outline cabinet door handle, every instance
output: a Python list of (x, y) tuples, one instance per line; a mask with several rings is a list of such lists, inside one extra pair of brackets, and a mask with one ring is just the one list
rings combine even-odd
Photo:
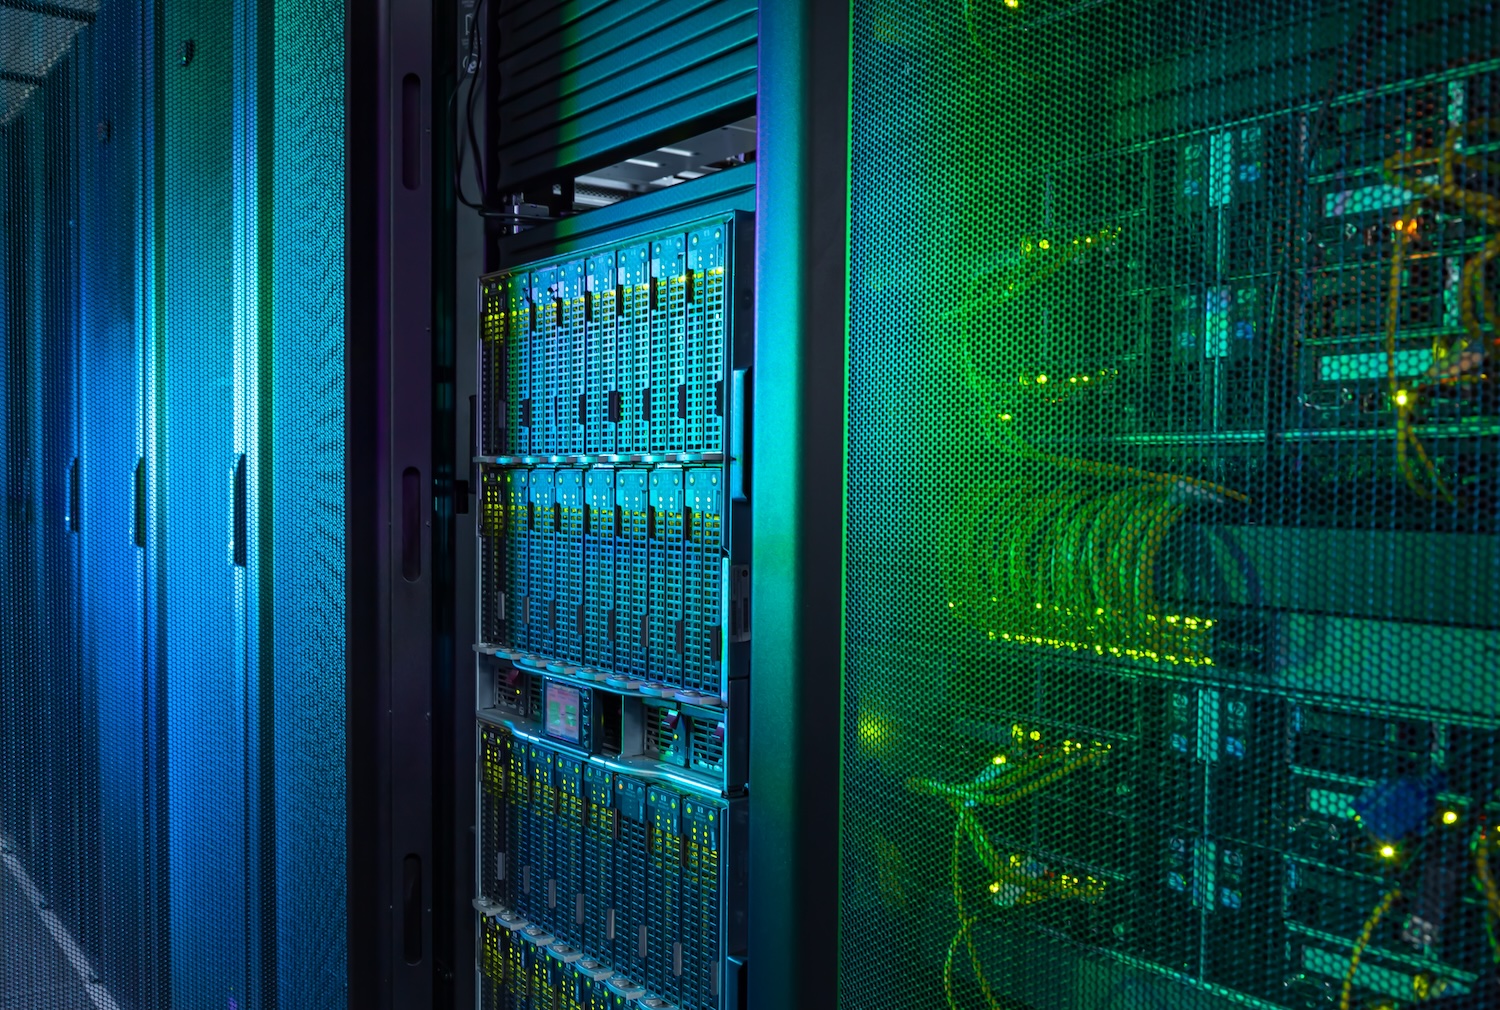
[(68, 482), (68, 505), (67, 524), (69, 531), (77, 533), (80, 528), (80, 458), (75, 456), (72, 461), (69, 471)]
[(133, 474), (134, 493), (133, 528), (133, 542), (136, 547), (144, 548), (146, 535), (146, 480), (144, 459), (139, 457)]
[(729, 426), (729, 481), (731, 497), (737, 501), (748, 501), (750, 492), (749, 485), (748, 435), (750, 419), (748, 413), (751, 403), (751, 377), (748, 369), (739, 369), (732, 371)]
[(233, 543), (233, 564), (242, 567), (247, 566), (247, 501), (246, 474), (247, 462), (245, 454), (239, 454), (236, 459), (233, 481), (232, 503)]

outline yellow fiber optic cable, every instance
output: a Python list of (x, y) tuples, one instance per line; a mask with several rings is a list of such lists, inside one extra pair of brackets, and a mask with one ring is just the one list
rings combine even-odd
[(1400, 888), (1394, 888), (1385, 894), (1367, 919), (1354, 945), (1349, 966), (1344, 976), (1339, 1005), (1339, 1010), (1349, 1010), (1353, 984), (1363, 952), (1368, 945), (1375, 929), (1380, 921), (1400, 895)]
[(1497, 884), (1489, 859), (1489, 841), (1482, 831), (1476, 845), (1476, 870), (1483, 887), (1489, 914), (1500, 921), (1500, 889)]
[[(1476, 119), (1448, 130), (1441, 148), (1419, 148), (1388, 157), (1381, 169), (1389, 182), (1416, 195), (1398, 223), (1391, 265), (1385, 334), (1388, 391), (1397, 412), (1397, 463), (1409, 487), (1421, 497), (1431, 497), (1431, 492), (1413, 472), (1410, 456), (1414, 455), (1440, 497), (1454, 505), (1458, 501), (1436, 469), (1414, 429), (1413, 421), (1419, 382), (1413, 382), (1410, 389), (1402, 390), (1396, 373), (1395, 344), (1398, 331), (1402, 265), (1421, 211), (1429, 202), (1455, 208), (1493, 227), (1500, 228), (1500, 198), (1458, 186), (1456, 178), (1457, 166), (1486, 174), (1500, 174), (1500, 163), (1458, 152), (1458, 141), (1477, 130), (1500, 134), (1500, 119)], [(1466, 337), (1455, 347), (1434, 345), (1434, 362), (1440, 363), (1473, 344), (1484, 345), (1483, 328), (1475, 312), (1476, 298), (1493, 331), (1500, 325), (1500, 314), (1483, 281), (1488, 267), (1500, 254), (1500, 233), (1487, 239), (1480, 251), (1465, 263), (1459, 281), (1460, 321)], [(1438, 164), (1438, 180), (1433, 182), (1403, 174), (1403, 170), (1436, 160)]]

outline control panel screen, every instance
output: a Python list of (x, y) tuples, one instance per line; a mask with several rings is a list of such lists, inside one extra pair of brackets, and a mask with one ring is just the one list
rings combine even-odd
[(577, 744), (581, 742), (580, 710), (581, 706), (581, 693), (579, 689), (548, 681), (545, 686), (544, 708), (545, 712), (545, 732), (550, 736)]

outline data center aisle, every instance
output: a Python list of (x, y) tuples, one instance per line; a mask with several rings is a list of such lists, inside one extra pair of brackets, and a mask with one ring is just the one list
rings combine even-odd
[(0, 1010), (27, 1010), (43, 1006), (57, 1010), (97, 1010), (98, 1006), (91, 998), (77, 972), (47, 927), (41, 911), (15, 874), (11, 859), (0, 862), (0, 921), (4, 939), (0, 944)]

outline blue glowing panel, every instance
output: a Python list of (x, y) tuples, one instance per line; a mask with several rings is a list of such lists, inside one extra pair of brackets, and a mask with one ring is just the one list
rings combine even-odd
[(158, 490), (157, 541), (166, 699), (171, 993), (174, 1006), (222, 1009), (247, 1004), (254, 971), (249, 922), (259, 899), (250, 876), (258, 837), (252, 776), (257, 767), (256, 713), (261, 702), (247, 632), (248, 548), (236, 566), (235, 533), (235, 500), (248, 494), (249, 476), (237, 474), (246, 439), (242, 377), (256, 324), (244, 299), (242, 204), (253, 196), (237, 173), (245, 110), (238, 97), (233, 7), (207, 1), (166, 4), (163, 38), (192, 41), (190, 59), (163, 75), (160, 285), (161, 310), (155, 348), (157, 432), (155, 465)]
[(345, 881), (344, 658), (343, 211), (344, 161), (343, 78), (327, 69), (343, 65), (343, 36), (326, 28), (341, 23), (344, 5), (338, 0), (299, 0), (278, 5), (275, 24), (274, 201), (272, 284), (274, 288), (271, 446), (274, 586), (275, 824), (277, 963), (280, 1010), (315, 1010), (342, 1005), (346, 978)]
[[(78, 642), (81, 673), (93, 702), (78, 713), (98, 779), (93, 901), (77, 924), (93, 971), (123, 1008), (160, 1006), (152, 942), (157, 904), (145, 882), (153, 877), (150, 839), (158, 829), (154, 800), (155, 708), (147, 649), (145, 595), (145, 490), (142, 397), (144, 330), (149, 306), (148, 261), (140, 223), (145, 215), (142, 30), (135, 12), (111, 4), (78, 36), (84, 112), (73, 123), (79, 150), (90, 152), (90, 170), (78, 175), (78, 332), (79, 470), (76, 533), (79, 549)], [(102, 139), (99, 124), (109, 124)]]

